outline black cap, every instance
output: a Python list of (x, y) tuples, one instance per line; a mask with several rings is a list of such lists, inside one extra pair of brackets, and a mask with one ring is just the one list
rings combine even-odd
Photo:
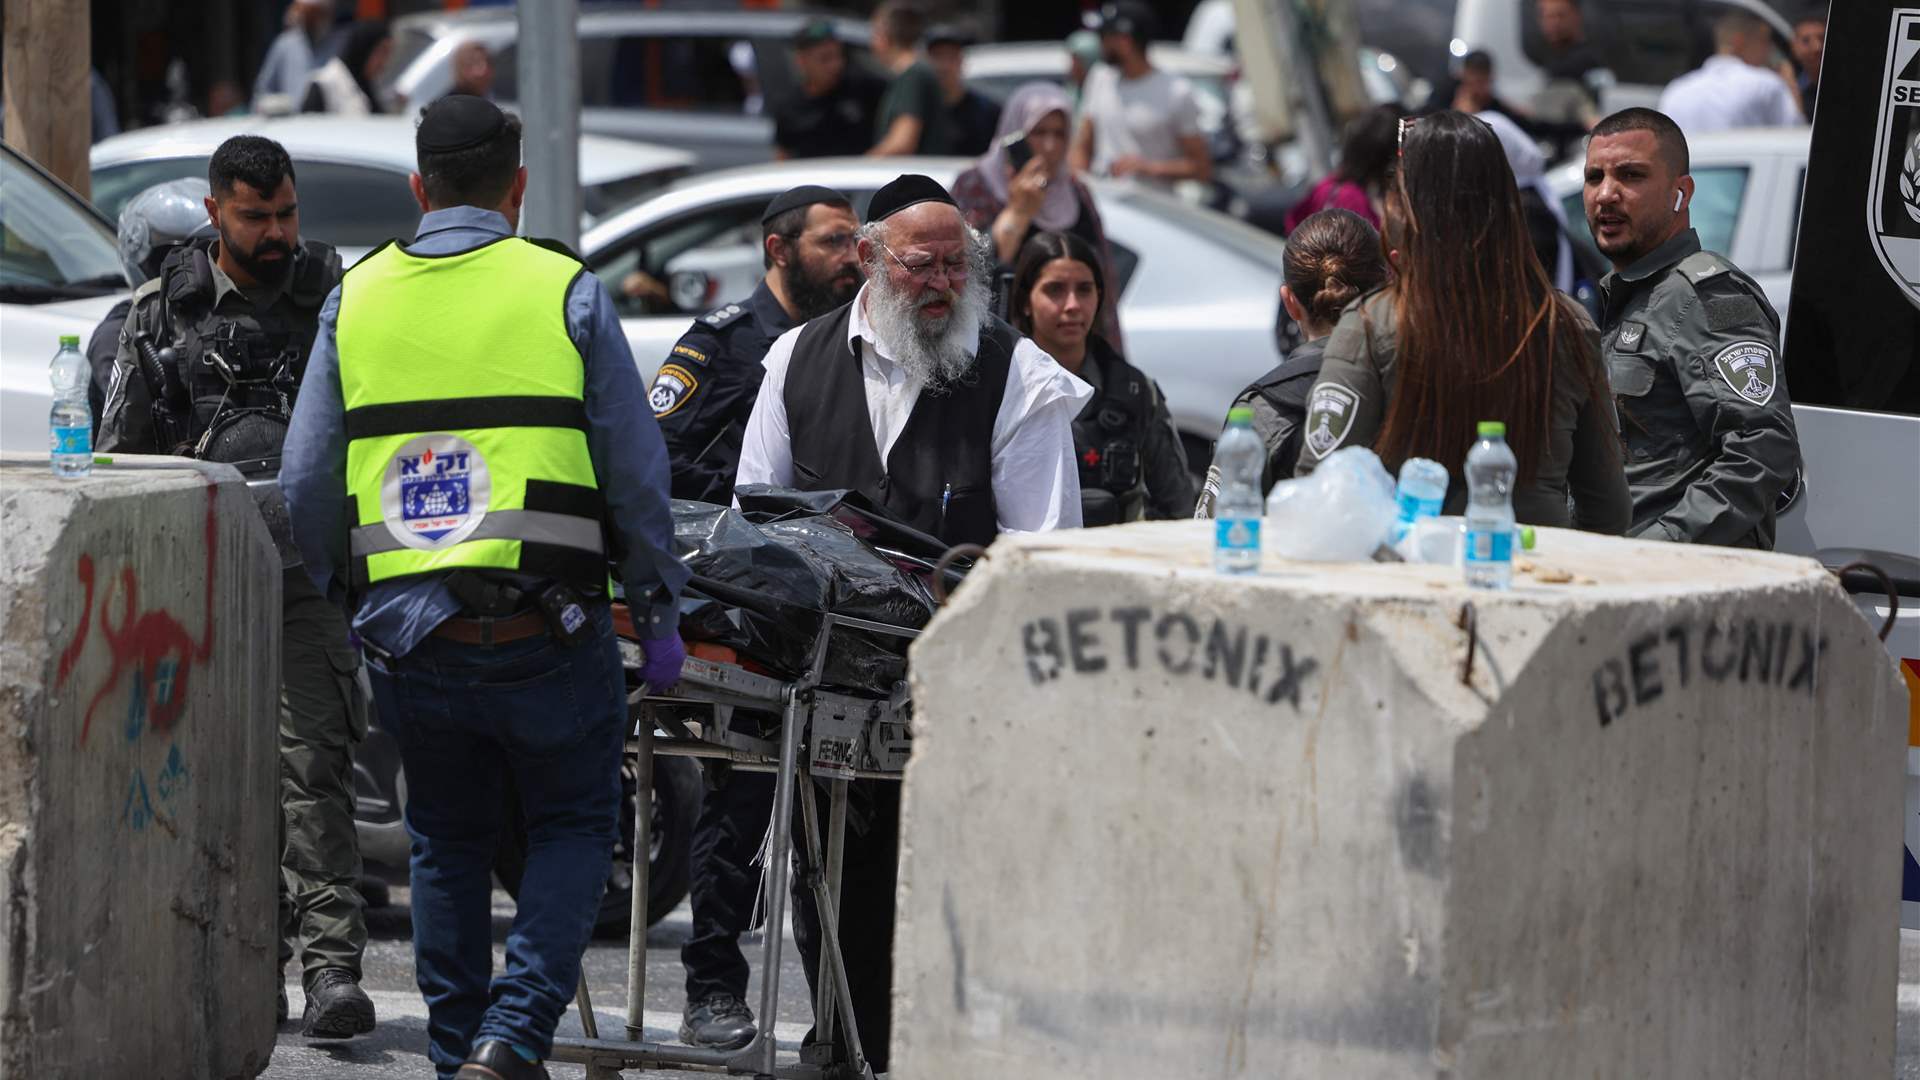
[(1139, 0), (1114, 0), (1101, 6), (1097, 13), (1090, 13), (1085, 19), (1086, 26), (1103, 34), (1110, 33), (1125, 34), (1144, 44), (1152, 39), (1157, 32), (1157, 19), (1151, 7)]
[(767, 206), (760, 220), (763, 226), (782, 214), (797, 208), (823, 203), (850, 206), (851, 202), (845, 194), (832, 188), (819, 185), (803, 185), (788, 190), (774, 197)]
[(449, 153), (476, 147), (494, 139), (505, 126), (505, 115), (497, 106), (484, 98), (463, 94), (450, 94), (435, 101), (424, 109), (416, 134), (417, 150), (428, 153)]
[(903, 174), (887, 184), (874, 194), (868, 206), (867, 220), (869, 224), (883, 220), (907, 208), (927, 202), (939, 202), (958, 207), (957, 203), (945, 188), (930, 177), (919, 174)]
[(929, 47), (937, 45), (950, 44), (969, 46), (974, 45), (978, 37), (969, 29), (960, 23), (941, 23), (933, 26), (924, 34), (923, 43)]
[(801, 48), (837, 39), (834, 23), (827, 18), (815, 18), (804, 24), (795, 34), (792, 40), (795, 47)]

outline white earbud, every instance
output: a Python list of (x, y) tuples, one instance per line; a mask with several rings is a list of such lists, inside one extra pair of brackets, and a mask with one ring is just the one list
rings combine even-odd
[(1682, 190), (1676, 189), (1675, 198), (1673, 206), (1674, 213), (1681, 210), (1684, 196)]

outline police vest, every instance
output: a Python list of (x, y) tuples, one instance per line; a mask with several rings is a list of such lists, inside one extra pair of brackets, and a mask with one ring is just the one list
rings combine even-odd
[(186, 401), (172, 400), (176, 415), (187, 420), (187, 453), (209, 460), (228, 462), (277, 457), (316, 330), (319, 310), (336, 282), (336, 255), (328, 245), (308, 241), (296, 256), (286, 289), (286, 303), (226, 314), (216, 313), (212, 258), (212, 239), (177, 245), (162, 262), (157, 290), (148, 303), (158, 304), (156, 348), (170, 346), (176, 351), (175, 387), (184, 391)]
[(348, 449), (346, 482), (350, 497), (350, 586), (357, 595), (373, 584), (462, 569), (500, 569), (563, 582), (592, 597), (606, 590), (608, 558), (603, 534), (604, 506), (588, 448), (583, 358), (567, 332), (566, 295), (584, 268), (577, 260), (520, 238), (504, 238), (469, 251), (443, 256), (418, 256), (391, 242), (363, 259), (343, 278), (336, 334)]
[(1146, 495), (1142, 458), (1153, 411), (1150, 379), (1096, 339), (1090, 339), (1086, 362), (1100, 366), (1101, 384), (1072, 424), (1081, 491), (1083, 525), (1090, 527), (1134, 521), (1144, 516)]
[(803, 490), (856, 489), (896, 520), (951, 544), (990, 544), (998, 533), (997, 507), (992, 488), (992, 431), (1006, 388), (1018, 333), (992, 316), (982, 327), (973, 372), (964, 381), (938, 389), (922, 389), (884, 464), (873, 440), (860, 356), (848, 343), (850, 304), (806, 324), (796, 338), (785, 382), (784, 395), (796, 488)]

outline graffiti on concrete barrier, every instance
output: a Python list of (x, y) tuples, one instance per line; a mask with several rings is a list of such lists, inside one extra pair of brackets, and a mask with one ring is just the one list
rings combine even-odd
[(1749, 619), (1743, 623), (1683, 622), (1643, 634), (1628, 643), (1623, 654), (1606, 660), (1593, 671), (1592, 687), (1600, 724), (1606, 727), (1632, 709), (1654, 703), (1670, 690), (1684, 690), (1696, 678), (1717, 684), (1735, 683), (1764, 685), (1812, 695), (1817, 689), (1819, 661), (1829, 642), (1811, 627)]
[(1093, 676), (1123, 665), (1131, 671), (1157, 668), (1170, 675), (1219, 682), (1273, 705), (1286, 701), (1298, 712), (1304, 683), (1318, 670), (1316, 659), (1296, 655), (1291, 645), (1216, 617), (1197, 617), (1182, 611), (1157, 615), (1145, 605), (1104, 609), (1090, 607), (1067, 610), (1061, 618), (1044, 617), (1027, 622), (1020, 633), (1028, 674), (1035, 685), (1044, 685), (1069, 672)]
[(182, 716), (194, 667), (210, 658), (215, 632), (212, 585), (217, 559), (216, 488), (209, 486), (205, 518), (204, 556), (207, 563), (202, 631), (197, 641), (171, 612), (140, 609), (140, 576), (130, 564), (98, 590), (98, 611), (95, 615), (96, 564), (92, 554), (80, 554), (75, 573), (83, 592), (83, 606), (75, 635), (62, 652), (56, 678), (56, 689), (62, 689), (81, 667), (79, 663), (98, 623), (98, 635), (108, 651), (106, 670), (94, 684), (77, 738), (85, 746), (100, 707), (127, 681), (134, 701), (129, 703), (129, 740), (149, 727), (160, 736), (170, 734)]

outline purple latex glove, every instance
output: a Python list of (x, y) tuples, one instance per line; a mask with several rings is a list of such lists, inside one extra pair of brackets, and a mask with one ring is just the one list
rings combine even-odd
[(685, 647), (681, 639), (676, 635), (644, 641), (641, 646), (645, 659), (640, 668), (640, 675), (648, 693), (659, 693), (678, 683), (686, 654)]

